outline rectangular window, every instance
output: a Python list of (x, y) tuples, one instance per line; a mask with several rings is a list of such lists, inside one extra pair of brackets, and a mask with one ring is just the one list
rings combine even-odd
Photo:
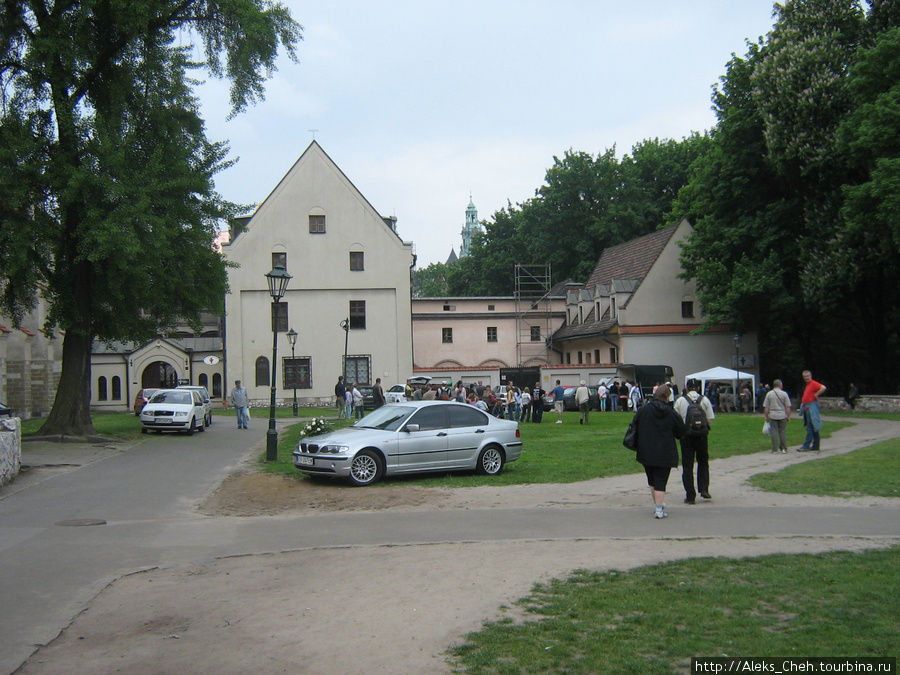
[(442, 328), (442, 343), (453, 343), (453, 328)]
[(453, 305), (448, 304), (443, 306), (443, 311), (455, 311), (456, 309), (457, 308)]
[(494, 311), (495, 309), (495, 305), (491, 304), (490, 303), (487, 307), (488, 311)]
[(288, 332), (288, 302), (281, 302), (274, 302), (271, 304), (272, 310), (272, 330), (276, 332)]
[(610, 359), (610, 363), (618, 363), (617, 348), (615, 347), (610, 347), (609, 352)]
[(541, 331), (540, 326), (530, 326), (530, 338), (532, 342), (537, 342), (541, 341)]
[(682, 318), (694, 318), (694, 303), (691, 301), (682, 301)]
[(583, 364), (583, 352), (578, 350), (577, 355), (577, 363), (579, 364)]
[(350, 301), (349, 315), (350, 325), (351, 329), (366, 329), (366, 301)]
[(311, 357), (283, 358), (283, 389), (308, 389), (312, 388), (311, 373)]
[(594, 360), (596, 363), (600, 363), (600, 350), (595, 348), (594, 353)]
[(350, 260), (350, 271), (364, 271), (364, 252), (349, 252)]
[(497, 327), (487, 327), (487, 342), (497, 342), (498, 340), (497, 331)]
[(286, 262), (287, 252), (272, 252), (272, 265), (273, 269), (280, 266), (287, 270), (287, 260)]
[(355, 383), (361, 385), (371, 385), (371, 357), (367, 355), (362, 356), (348, 356), (345, 365), (345, 382), (350, 383)]
[(617, 309), (615, 297), (610, 297), (610, 319), (617, 319)]
[(571, 364), (571, 354), (570, 352), (566, 352), (566, 364)]
[(309, 232), (317, 234), (326, 232), (326, 224), (324, 215), (309, 215)]

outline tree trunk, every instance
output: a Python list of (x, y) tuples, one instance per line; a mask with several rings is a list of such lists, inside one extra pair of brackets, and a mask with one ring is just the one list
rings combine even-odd
[(62, 371), (53, 406), (46, 421), (37, 434), (43, 436), (85, 436), (95, 434), (90, 414), (91, 390), (91, 350), (92, 338), (75, 330), (66, 331), (63, 343)]

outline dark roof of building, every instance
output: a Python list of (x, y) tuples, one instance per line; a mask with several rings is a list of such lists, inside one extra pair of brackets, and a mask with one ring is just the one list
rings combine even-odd
[(585, 286), (590, 289), (599, 284), (611, 284), (613, 280), (643, 280), (674, 234), (678, 226), (673, 225), (625, 243), (605, 249)]

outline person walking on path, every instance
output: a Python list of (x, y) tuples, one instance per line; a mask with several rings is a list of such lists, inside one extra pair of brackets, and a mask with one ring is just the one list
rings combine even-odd
[(787, 392), (783, 392), (783, 382), (777, 378), (773, 383), (773, 387), (766, 395), (763, 402), (765, 421), (769, 423), (772, 447), (771, 453), (787, 453), (787, 445), (786, 432), (791, 413), (791, 400)]
[(249, 421), (249, 396), (247, 391), (242, 385), (241, 380), (235, 380), (235, 386), (231, 393), (232, 405), (236, 410), (238, 429), (247, 429)]
[(575, 400), (579, 410), (579, 424), (588, 424), (589, 420), (590, 400), (590, 394), (588, 389), (584, 380), (580, 380), (580, 384), (575, 393)]
[(557, 380), (554, 388), (551, 393), (554, 397), (554, 409), (557, 413), (558, 417), (556, 424), (563, 424), (562, 417), (564, 409), (564, 389), (561, 385), (560, 380)]
[(826, 391), (826, 387), (812, 378), (811, 371), (805, 369), (803, 376), (805, 387), (801, 399), (801, 412), (807, 432), (806, 438), (803, 444), (797, 451), (820, 451), (820, 432), (822, 423), (818, 399)]
[[(686, 496), (684, 502), (688, 504), (695, 504), (697, 490), (703, 499), (712, 499), (709, 490), (709, 460), (708, 437), (711, 421), (716, 418), (710, 401), (700, 393), (703, 384), (698, 380), (690, 379), (686, 385), (686, 394), (675, 401), (674, 410), (685, 423), (685, 432), (681, 440), (682, 462), (682, 480)], [(695, 459), (697, 464), (696, 479), (696, 490), (694, 480), (694, 467)]]
[(665, 510), (665, 496), (667, 484), (671, 469), (678, 466), (678, 449), (674, 440), (684, 437), (685, 424), (682, 418), (668, 402), (670, 391), (666, 385), (661, 385), (651, 400), (636, 413), (637, 441), (636, 460), (644, 466), (655, 509), (655, 518), (662, 519), (668, 516)]
[(344, 418), (345, 400), (346, 387), (343, 381), (343, 376), (339, 376), (336, 384), (334, 390), (336, 405), (339, 414), (338, 416), (339, 420)]

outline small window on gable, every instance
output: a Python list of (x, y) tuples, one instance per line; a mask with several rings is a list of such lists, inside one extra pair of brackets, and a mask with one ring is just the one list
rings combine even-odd
[(326, 224), (325, 215), (309, 215), (309, 232), (314, 234), (325, 233), (326, 231)]
[(694, 318), (694, 303), (691, 301), (682, 301), (682, 318)]
[(358, 252), (352, 251), (349, 253), (350, 259), (350, 271), (364, 271), (365, 267), (364, 262), (364, 252)]
[(272, 265), (273, 269), (281, 267), (287, 270), (287, 262), (286, 258), (287, 256), (286, 252), (272, 252)]

